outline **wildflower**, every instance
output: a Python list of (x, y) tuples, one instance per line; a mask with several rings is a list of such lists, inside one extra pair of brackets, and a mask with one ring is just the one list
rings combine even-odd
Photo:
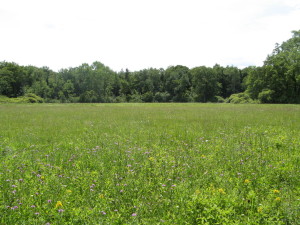
[(102, 214), (105, 215), (106, 215), (106, 212), (102, 211)]
[(49, 200), (46, 201), (49, 203), (51, 203), (53, 201), (49, 199)]
[(225, 192), (223, 188), (221, 188), (217, 190), (219, 191), (218, 192), (222, 194), (225, 194)]
[(162, 183), (162, 187), (165, 187), (167, 185), (163, 184)]
[(59, 209), (58, 212), (61, 212), (59, 213), (66, 211), (63, 209)]
[(31, 208), (35, 208), (36, 206), (35, 205), (31, 205)]
[(198, 188), (195, 192), (196, 195), (199, 195), (201, 192)]
[(247, 184), (251, 182), (249, 179), (245, 179), (244, 183)]
[(63, 207), (63, 205), (61, 201), (57, 201), (56, 206), (55, 204), (55, 208), (62, 207)]
[(132, 216), (137, 216), (137, 214), (135, 213), (133, 213)]
[(104, 195), (103, 194), (99, 194), (99, 198), (103, 199), (104, 197)]
[(257, 211), (260, 213), (261, 211), (262, 213), (263, 208), (264, 207), (258, 207)]
[(272, 191), (274, 192), (272, 193), (276, 194), (280, 193), (280, 191), (276, 189)]
[(70, 190), (66, 190), (66, 193), (72, 193), (72, 191)]
[(276, 201), (280, 201), (282, 199), (280, 197), (276, 197), (275, 200)]
[(154, 157), (150, 157), (148, 158), (150, 161), (154, 161)]
[(39, 215), (40, 213), (39, 212), (35, 212), (35, 215)]

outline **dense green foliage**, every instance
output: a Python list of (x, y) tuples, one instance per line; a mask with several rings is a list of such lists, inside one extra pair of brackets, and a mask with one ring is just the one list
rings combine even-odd
[(300, 103), (300, 31), (293, 31), (293, 37), (280, 45), (277, 44), (276, 47), (271, 55), (267, 57), (263, 67), (250, 69), (247, 77), (246, 82), (247, 91), (253, 99), (258, 99), (264, 103)]
[[(34, 94), (42, 98), (47, 102), (218, 102), (222, 101), (229, 102), (251, 102), (274, 103), (300, 103), (300, 31), (294, 31), (292, 38), (280, 45), (277, 44), (272, 54), (268, 56), (262, 67), (249, 67), (242, 69), (232, 66), (223, 67), (217, 64), (213, 68), (202, 66), (190, 69), (181, 65), (171, 66), (165, 70), (152, 68), (132, 72), (128, 71), (115, 72), (98, 61), (90, 65), (84, 64), (78, 67), (65, 69), (55, 72), (46, 67), (40, 68), (32, 66), (20, 66), (14, 63), (0, 62), (0, 94), (9, 97), (18, 97), (27, 94)], [(241, 96), (248, 96), (250, 100), (237, 99), (239, 95), (232, 96), (236, 101), (228, 99), (231, 95), (246, 92)]]
[(215, 104), (155, 104), (0, 104), (0, 224), (153, 224), (300, 224), (300, 173), (300, 105), (251, 105)]

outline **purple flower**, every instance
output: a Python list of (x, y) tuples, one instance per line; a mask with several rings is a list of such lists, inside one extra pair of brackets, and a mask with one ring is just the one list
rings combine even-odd
[(46, 201), (49, 203), (51, 203), (53, 201), (49, 199), (49, 200)]
[(35, 208), (36, 206), (35, 205), (31, 205), (31, 208)]
[(58, 212), (61, 212), (59, 213), (66, 211), (63, 209), (59, 209)]
[(19, 182), (23, 182), (23, 179), (19, 179)]
[(35, 215), (39, 215), (40, 213), (39, 212), (35, 212)]
[(18, 187), (16, 185), (12, 185), (13, 188)]
[(106, 212), (102, 211), (102, 214), (105, 215), (106, 215)]
[(137, 216), (137, 214), (135, 213), (133, 213), (132, 216)]
[(164, 187), (167, 185), (163, 184), (161, 185)]
[(18, 206), (14, 206), (10, 208), (13, 210), (18, 209)]

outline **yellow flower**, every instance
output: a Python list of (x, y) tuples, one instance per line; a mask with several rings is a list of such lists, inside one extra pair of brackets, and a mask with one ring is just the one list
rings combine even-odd
[(222, 194), (225, 194), (225, 192), (223, 188), (221, 188), (217, 190), (219, 191), (218, 192)]
[(46, 178), (43, 176), (41, 176), (41, 179), (44, 180)]
[(280, 201), (282, 199), (280, 197), (276, 197), (275, 200), (276, 201)]
[(55, 204), (55, 208), (63, 207), (63, 205), (61, 201), (57, 201), (56, 206)]
[(147, 158), (151, 161), (152, 161), (156, 158), (152, 157)]
[(274, 192), (272, 193), (276, 194), (280, 193), (280, 191), (276, 189), (272, 191)]
[(252, 182), (248, 179), (245, 179), (244, 183), (248, 184), (248, 183)]
[(260, 213), (261, 211), (262, 213), (263, 208), (264, 207), (258, 207), (257, 211)]
[(103, 194), (99, 194), (99, 198), (103, 199), (104, 197), (104, 195)]
[(201, 192), (198, 188), (195, 192), (196, 195), (199, 195)]
[(70, 190), (66, 190), (67, 193), (72, 193), (72, 191)]

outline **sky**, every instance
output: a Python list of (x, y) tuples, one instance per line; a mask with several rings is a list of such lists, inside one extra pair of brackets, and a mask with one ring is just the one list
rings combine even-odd
[(272, 53), (276, 43), (281, 43), (292, 37), (291, 30), (300, 30), (300, 0), (25, 0), (0, 0), (0, 61), (14, 62), (23, 65), (46, 66), (55, 71), (66, 68), (79, 66), (83, 63), (101, 62), (115, 71), (128, 69), (134, 71), (149, 68), (166, 68), (170, 66), (183, 65), (192, 68), (198, 66), (213, 66), (217, 63), (223, 66), (235, 66), (242, 68), (249, 66), (261, 66), (268, 55)]

